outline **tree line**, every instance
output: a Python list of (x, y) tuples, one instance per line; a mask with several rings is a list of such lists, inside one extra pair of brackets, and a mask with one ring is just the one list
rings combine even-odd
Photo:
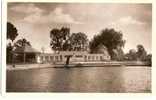
[[(126, 42), (123, 38), (123, 33), (120, 31), (116, 31), (116, 30), (112, 28), (108, 28), (104, 29), (97, 34), (89, 41), (88, 37), (87, 36), (84, 32), (71, 33), (70, 30), (71, 29), (67, 27), (64, 27), (60, 28), (55, 28), (51, 29), (50, 34), (50, 46), (52, 50), (56, 52), (61, 51), (87, 51), (90, 53), (97, 53), (97, 50), (98, 46), (102, 44), (103, 45), (106, 47), (111, 58), (111, 60), (124, 61), (122, 60), (133, 61), (139, 60), (144, 61), (151, 61), (152, 54), (147, 54), (147, 53), (143, 45), (139, 44), (136, 46), (137, 50), (137, 51), (134, 49), (130, 49), (128, 53), (125, 54), (123, 50), (124, 46)], [(7, 39), (9, 39), (13, 42), (18, 35), (18, 31), (14, 25), (12, 23), (8, 22), (7, 25)], [(11, 44), (7, 45), (7, 58), (10, 53), (11, 50), (12, 52), (13, 47), (22, 47), (25, 45), (23, 44), (27, 44), (31, 45), (29, 41), (28, 42), (25, 38), (19, 40), (12, 45)], [(17, 45), (18, 43), (18, 46)]]

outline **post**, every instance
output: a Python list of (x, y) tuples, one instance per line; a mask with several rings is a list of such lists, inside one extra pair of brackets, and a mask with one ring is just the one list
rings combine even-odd
[(43, 46), (41, 49), (43, 57), (42, 62), (43, 64), (45, 60), (44, 51), (45, 50)]
[(25, 65), (25, 60), (26, 54), (24, 52), (24, 63)]
[(12, 65), (14, 69), (15, 67), (14, 57), (14, 53), (12, 51)]
[(11, 52), (11, 57), (10, 56), (9, 59), (11, 58), (12, 61), (11, 61), (13, 65), (14, 63), (14, 54), (15, 53)]

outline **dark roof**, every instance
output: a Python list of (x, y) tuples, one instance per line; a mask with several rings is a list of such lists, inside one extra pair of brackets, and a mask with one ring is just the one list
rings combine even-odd
[(27, 44), (24, 48), (22, 47), (14, 48), (16, 49), (12, 51), (14, 52), (19, 53), (40, 53), (40, 52), (28, 45)]

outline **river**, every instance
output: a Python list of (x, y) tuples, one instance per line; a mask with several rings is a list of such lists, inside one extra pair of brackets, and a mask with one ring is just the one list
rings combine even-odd
[(151, 91), (151, 67), (141, 66), (130, 66), (124, 67), (126, 66), (118, 67), (112, 67), (108, 66), (110, 67), (85, 67), (65, 68), (47, 68), (37, 69), (21, 70), (7, 71), (7, 81), (6, 88), (7, 92), (87, 92), (118, 93), (146, 93), (150, 93)]

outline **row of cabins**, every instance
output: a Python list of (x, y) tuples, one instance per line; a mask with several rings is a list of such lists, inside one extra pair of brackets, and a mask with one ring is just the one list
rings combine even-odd
[(74, 51), (60, 51), (62, 52), (52, 54), (48, 53), (46, 53), (38, 55), (37, 63), (38, 61), (38, 63), (42, 63), (45, 62), (43, 63), (49, 62), (47, 63), (54, 62), (64, 62), (66, 61), (66, 57), (68, 56), (72, 56), (71, 57), (70, 61), (73, 62), (82, 62), (97, 61), (106, 61), (110, 60), (110, 56), (109, 55), (99, 54), (90, 54), (86, 52)]

